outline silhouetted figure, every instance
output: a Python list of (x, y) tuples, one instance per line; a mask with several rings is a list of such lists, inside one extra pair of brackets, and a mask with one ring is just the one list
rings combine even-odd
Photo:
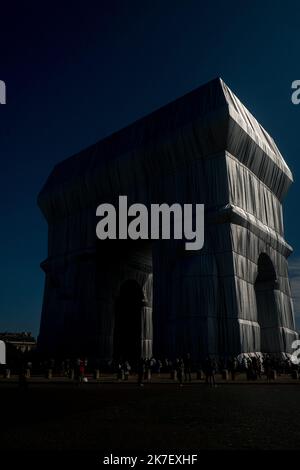
[(184, 359), (184, 377), (185, 381), (187, 381), (191, 382), (191, 372), (192, 364), (191, 357), (190, 353), (187, 353)]
[(147, 358), (145, 359), (144, 360), (144, 369), (145, 367), (144, 378), (145, 380), (150, 381), (151, 379), (151, 360)]
[(250, 356), (247, 360), (247, 380), (255, 380), (256, 378), (254, 366), (254, 363), (251, 357)]
[(184, 367), (184, 362), (182, 358), (177, 358), (175, 362), (175, 369), (177, 373), (177, 379), (181, 387), (183, 385)]
[(256, 358), (257, 376), (260, 380), (262, 376), (262, 361), (260, 356), (257, 356)]
[(128, 381), (131, 369), (131, 367), (128, 361), (126, 360), (123, 365), (124, 376), (124, 380)]
[(216, 385), (215, 381), (216, 365), (214, 359), (209, 356), (208, 355), (205, 361), (205, 367), (206, 383), (210, 385), (210, 386), (214, 386)]
[(116, 365), (117, 371), (117, 380), (120, 381), (123, 379), (123, 375), (124, 373), (122, 365), (122, 362), (121, 361), (117, 361), (117, 367)]
[(266, 377), (268, 382), (272, 379), (272, 363), (270, 355), (267, 354), (264, 359), (264, 369)]
[(236, 375), (236, 374), (238, 367), (238, 362), (236, 357), (231, 357), (228, 362), (228, 369), (231, 375), (232, 382), (233, 380), (234, 382)]
[(138, 365), (138, 384), (141, 386), (143, 386), (143, 380), (145, 373), (146, 368), (145, 365), (145, 360), (142, 358), (140, 358)]
[(79, 384), (83, 383), (85, 374), (85, 362), (84, 360), (80, 360), (79, 367), (79, 371), (78, 382)]

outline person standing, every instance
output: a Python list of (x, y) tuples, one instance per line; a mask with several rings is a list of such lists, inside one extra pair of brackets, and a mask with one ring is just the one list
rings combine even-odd
[(191, 370), (192, 366), (191, 361), (191, 357), (190, 353), (187, 353), (184, 359), (184, 376), (185, 382), (187, 381), (191, 382)]
[(216, 364), (214, 360), (209, 356), (207, 356), (205, 363), (205, 369), (206, 379), (206, 383), (210, 385), (212, 387), (216, 386), (215, 379), (216, 368)]
[(231, 375), (232, 382), (233, 381), (235, 381), (236, 374), (238, 366), (238, 362), (236, 357), (232, 357), (228, 362), (228, 368)]
[(85, 369), (85, 362), (84, 360), (80, 360), (79, 369), (79, 383), (82, 383), (84, 381)]
[(146, 368), (145, 365), (145, 360), (142, 358), (140, 358), (138, 365), (138, 383), (141, 388), (144, 384), (143, 385), (143, 380)]
[(177, 373), (177, 379), (181, 387), (182, 386), (183, 386), (184, 367), (184, 362), (182, 358), (177, 358), (175, 362), (175, 369)]
[(131, 369), (131, 367), (127, 359), (124, 363), (123, 367), (124, 373), (124, 380), (128, 381)]

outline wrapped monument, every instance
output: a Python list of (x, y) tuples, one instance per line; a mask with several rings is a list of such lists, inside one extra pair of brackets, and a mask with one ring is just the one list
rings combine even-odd
[[(287, 259), (292, 250), (284, 239), (282, 201), (292, 182), (292, 175), (273, 140), (221, 79), (216, 79), (106, 138), (55, 166), (38, 197), (38, 203), (48, 222), (48, 257), (42, 264), (46, 277), (39, 341), (39, 347), (49, 354), (92, 356), (104, 361), (119, 358), (137, 360), (139, 356), (169, 358), (189, 352), (196, 360), (209, 354), (223, 357), (247, 353), (290, 353), (292, 341), (297, 338), (288, 275)], [(96, 235), (96, 210), (100, 203), (116, 204), (120, 195), (127, 195), (128, 204), (141, 203), (148, 207), (152, 204), (205, 204), (204, 245), (201, 250), (185, 251), (185, 240), (99, 240)]]

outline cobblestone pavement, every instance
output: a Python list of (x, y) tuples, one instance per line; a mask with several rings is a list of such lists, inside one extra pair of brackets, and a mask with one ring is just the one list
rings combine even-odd
[(108, 376), (106, 383), (90, 383), (79, 386), (62, 378), (61, 382), (32, 379), (27, 390), (20, 390), (13, 379), (0, 383), (1, 410), (0, 449), (59, 450), (138, 450), (152, 449), (156, 450), (205, 449), (300, 449), (300, 382), (287, 378), (282, 378), (271, 384), (261, 382), (251, 383), (241, 380), (235, 383), (219, 381), (217, 388), (211, 388), (202, 382), (195, 382), (181, 387), (175, 383), (152, 383), (139, 387), (133, 379), (127, 383), (111, 383)]

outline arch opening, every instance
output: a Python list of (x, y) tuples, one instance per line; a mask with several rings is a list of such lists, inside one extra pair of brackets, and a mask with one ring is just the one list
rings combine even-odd
[(141, 356), (142, 336), (142, 312), (146, 302), (142, 288), (137, 281), (131, 279), (123, 282), (120, 288), (119, 295), (116, 300), (115, 313), (114, 340), (114, 358), (117, 360), (127, 360), (131, 363), (136, 363)]
[(260, 351), (263, 353), (275, 353), (278, 349), (278, 310), (276, 302), (275, 291), (277, 287), (276, 273), (272, 262), (268, 255), (263, 253), (259, 256), (258, 263), (258, 272), (254, 287), (255, 287), (257, 311), (257, 321), (260, 327)]

